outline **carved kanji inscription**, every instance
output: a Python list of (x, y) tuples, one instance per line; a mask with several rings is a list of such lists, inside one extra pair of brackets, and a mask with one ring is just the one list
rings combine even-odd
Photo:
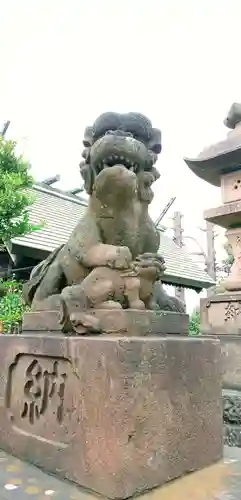
[(72, 366), (68, 359), (60, 358), (56, 358), (45, 356), (35, 356), (22, 354), (17, 356), (14, 362), (10, 365), (6, 389), (5, 402), (10, 418), (15, 429), (21, 432), (35, 435), (37, 437), (43, 437), (48, 440), (52, 440), (54, 435), (55, 440), (60, 442), (68, 440), (68, 436), (69, 432), (67, 428), (77, 417), (75, 405), (74, 401), (75, 395), (78, 391), (78, 380), (72, 370)]
[(32, 425), (35, 420), (41, 418), (41, 416), (45, 414), (53, 398), (56, 398), (56, 419), (60, 424), (63, 420), (63, 414), (64, 406), (63, 408), (65, 390), (65, 386), (67, 379), (67, 373), (61, 370), (61, 365), (59, 361), (55, 360), (50, 368), (46, 370), (36, 358), (29, 365), (25, 372), (26, 381), (24, 385), (24, 393), (25, 399), (22, 414), (21, 413), (22, 418), (27, 418)]
[(225, 308), (225, 312), (224, 321), (226, 322), (230, 320), (234, 320), (240, 315), (241, 311), (241, 303), (239, 302), (228, 302)]

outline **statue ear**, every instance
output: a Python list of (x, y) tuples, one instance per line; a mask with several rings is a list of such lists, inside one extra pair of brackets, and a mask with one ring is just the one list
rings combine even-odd
[(84, 181), (84, 187), (87, 194), (91, 195), (93, 191), (93, 187), (95, 178), (95, 173), (93, 169), (93, 168), (84, 161), (82, 161), (79, 166), (81, 175)]
[(162, 148), (161, 140), (162, 140), (161, 132), (159, 129), (153, 128), (152, 129), (151, 137), (148, 143), (148, 149), (149, 149), (155, 153), (160, 155)]
[(90, 127), (86, 127), (84, 134), (83, 144), (85, 148), (90, 148), (92, 146), (93, 142), (93, 127), (89, 126)]
[(90, 149), (89, 147), (85, 147), (83, 151), (82, 152), (82, 156), (87, 164), (88, 162), (89, 164), (90, 154)]
[(158, 180), (160, 178), (160, 174), (157, 169), (153, 166), (151, 170), (151, 174), (152, 173), (154, 178), (154, 182)]

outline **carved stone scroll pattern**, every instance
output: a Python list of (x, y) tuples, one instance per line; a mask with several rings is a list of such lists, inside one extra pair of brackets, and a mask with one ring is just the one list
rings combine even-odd
[(241, 448), (241, 426), (233, 426), (226, 424), (224, 426), (223, 441), (224, 445), (231, 447), (236, 447)]
[(241, 397), (235, 396), (224, 396), (223, 401), (223, 419), (225, 423), (241, 425)]
[(229, 395), (227, 394), (223, 396), (223, 420), (224, 426), (223, 433), (224, 445), (231, 447), (241, 447), (241, 396), (233, 395)]

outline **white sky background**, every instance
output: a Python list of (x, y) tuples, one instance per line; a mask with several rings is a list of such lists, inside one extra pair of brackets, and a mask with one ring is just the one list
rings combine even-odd
[(185, 232), (203, 238), (195, 227), (202, 224), (202, 213), (204, 209), (217, 205), (221, 199), (219, 191), (193, 176), (182, 160), (183, 156), (195, 156), (203, 147), (224, 137), (227, 132), (223, 124), (223, 120), (233, 101), (241, 101), (240, 29), (241, 21), (241, 0), (29, 0), (0, 0), (0, 34), (1, 56), (0, 93), (0, 120), (11, 119), (11, 129), (8, 135), (20, 141), (20, 145), (31, 162), (36, 180), (58, 173), (62, 176), (60, 187), (66, 189), (78, 186), (80, 182), (78, 167), (82, 146), (83, 131), (102, 111), (139, 111), (151, 118), (154, 126), (161, 128), (163, 137), (163, 150), (158, 165), (162, 175), (155, 187), (156, 198), (151, 208), (152, 214), (155, 218), (171, 196), (176, 195), (175, 210), (181, 210), (184, 216)]

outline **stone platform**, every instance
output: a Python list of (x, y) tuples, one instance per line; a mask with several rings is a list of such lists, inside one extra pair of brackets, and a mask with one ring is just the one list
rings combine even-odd
[(80, 335), (87, 331), (83, 326), (82, 322), (84, 316), (86, 325), (89, 331), (93, 318), (95, 324), (97, 320), (98, 327), (91, 330), (93, 335), (104, 334), (132, 336), (138, 336), (161, 335), (167, 334), (178, 335), (188, 335), (189, 323), (189, 317), (187, 314), (169, 311), (155, 311), (127, 309), (91, 309), (84, 312), (78, 312), (75, 302), (72, 306), (71, 318), (64, 318), (64, 313), (56, 311), (45, 310), (36, 312), (31, 311), (24, 314), (23, 319), (23, 332), (33, 332), (39, 334), (52, 331), (52, 335), (57, 332), (70, 333)]
[[(162, 487), (157, 488), (137, 498), (140, 500), (241, 500), (241, 450), (234, 448), (226, 448), (224, 451), (224, 459), (216, 464), (172, 482)], [(25, 500), (29, 498), (37, 500), (99, 500), (100, 497), (92, 494), (66, 481), (62, 481), (57, 478), (42, 472), (41, 470), (9, 455), (0, 450), (0, 496), (1, 500)]]
[(26, 335), (5, 335), (0, 337), (0, 448), (63, 478), (67, 478), (108, 498), (126, 498), (153, 488), (191, 471), (202, 468), (219, 460), (222, 454), (221, 363), (219, 341), (211, 338), (159, 337), (137, 338), (101, 336), (97, 338), (89, 337), (40, 336)]
[[(234, 448), (224, 448), (224, 459), (217, 463), (202, 470), (188, 475), (180, 479), (175, 480), (162, 487), (157, 488), (138, 497), (139, 500), (241, 500), (241, 450)], [(1, 500), (25, 500), (29, 498), (37, 500), (99, 500), (100, 497), (92, 494), (67, 481), (63, 481), (51, 475), (44, 473), (39, 469), (9, 455), (0, 450), (0, 496)]]

